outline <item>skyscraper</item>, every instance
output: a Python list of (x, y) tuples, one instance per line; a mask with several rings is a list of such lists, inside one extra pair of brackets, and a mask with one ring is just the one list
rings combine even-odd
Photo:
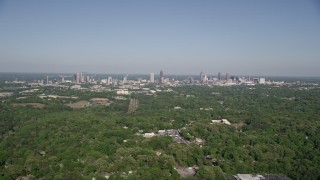
[(228, 73), (226, 73), (226, 80), (227, 82), (230, 78), (230, 74)]
[(85, 81), (85, 77), (81, 72), (80, 74), (80, 83), (84, 83)]
[(73, 82), (76, 82), (76, 74), (73, 74)]
[(161, 70), (160, 73), (160, 83), (163, 83), (164, 81), (164, 77), (163, 70)]
[(222, 80), (221, 77), (221, 73), (219, 71), (218, 76), (218, 80)]
[(76, 73), (76, 83), (79, 84), (80, 82), (80, 80), (81, 76), (80, 78), (81, 74), (80, 73)]
[(154, 73), (150, 73), (150, 83), (154, 83)]
[(204, 74), (202, 71), (200, 74), (200, 82), (203, 82)]

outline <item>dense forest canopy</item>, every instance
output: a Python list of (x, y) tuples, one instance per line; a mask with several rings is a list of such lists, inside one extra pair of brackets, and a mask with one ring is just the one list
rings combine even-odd
[[(7, 179), (13, 179), (24, 176), (49, 179), (104, 179), (108, 177), (112, 179), (126, 178), (131, 179), (179, 179), (180, 177), (176, 169), (192, 167), (196, 168), (196, 174), (188, 178), (197, 179), (229, 179), (232, 175), (240, 173), (255, 173), (284, 174), (293, 179), (320, 179), (320, 88), (279, 87), (266, 85), (259, 85), (252, 87), (243, 86), (221, 87), (193, 86), (171, 87), (172, 91), (149, 94), (133, 93), (129, 95), (123, 95), (123, 99), (117, 99), (115, 92), (95, 92), (49, 87), (42, 87), (39, 91), (29, 94), (23, 99), (19, 89), (15, 90), (13, 96), (0, 99), (0, 178)], [(83, 108), (71, 108), (65, 104), (82, 101), (89, 102), (91, 98), (109, 98), (111, 103), (107, 105), (87, 106)], [(181, 143), (167, 135), (159, 135), (159, 130), (171, 130), (179, 130), (180, 136), (185, 140)], [(78, 99), (40, 98), (40, 94), (53, 94), (61, 96), (76, 96)], [(136, 99), (138, 103), (135, 111), (128, 113), (129, 99)], [(214, 123), (210, 120), (226, 119), (232, 124)], [(150, 138), (145, 138), (143, 133), (153, 133), (157, 134)], [(196, 142), (200, 139), (201, 143)]]

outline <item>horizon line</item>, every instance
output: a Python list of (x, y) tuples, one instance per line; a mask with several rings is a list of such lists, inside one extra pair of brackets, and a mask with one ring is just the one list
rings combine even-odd
[[(21, 74), (73, 74), (78, 73), (93, 74), (102, 75), (106, 74), (107, 75), (150, 75), (150, 73), (154, 73), (154, 75), (158, 75), (159, 73), (150, 72), (148, 73), (106, 73), (96, 72), (98, 73), (88, 72), (80, 72), (82, 71), (74, 72), (19, 72), (7, 71), (9, 72), (4, 71), (0, 71), (0, 73), (5, 73), (14, 74), (12, 73)], [(247, 74), (245, 75), (228, 73), (231, 75), (229, 76), (240, 76), (244, 77), (248, 76), (267, 77), (305, 77), (316, 78), (320, 78), (320, 75), (271, 75)], [(175, 74), (171, 73), (169, 73), (165, 75), (173, 76), (177, 75), (178, 76), (199, 76), (199, 74), (191, 74), (179, 73)], [(204, 75), (213, 76), (218, 76), (219, 71), (218, 73), (214, 74), (206, 74)], [(226, 73), (223, 73), (222, 76), (226, 75)]]

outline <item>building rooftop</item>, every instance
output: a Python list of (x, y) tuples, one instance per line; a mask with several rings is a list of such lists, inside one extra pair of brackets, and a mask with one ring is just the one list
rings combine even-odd
[(291, 179), (286, 176), (281, 174), (236, 174), (238, 175), (234, 175), (233, 178), (235, 180), (289, 180)]

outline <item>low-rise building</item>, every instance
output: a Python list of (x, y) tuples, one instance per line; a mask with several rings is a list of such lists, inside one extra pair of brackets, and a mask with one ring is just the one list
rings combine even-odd
[(8, 97), (13, 95), (15, 93), (11, 92), (2, 92), (1, 94), (0, 92), (0, 97)]
[(128, 95), (129, 93), (129, 91), (128, 90), (120, 89), (122, 90), (118, 90), (117, 89), (116, 94), (121, 95)]
[(222, 119), (222, 123), (229, 125), (231, 125), (231, 123), (226, 119)]
[(144, 133), (143, 137), (148, 138), (150, 138), (156, 135), (152, 132), (150, 133)]
[(181, 178), (185, 178), (194, 176), (199, 168), (198, 166), (193, 166), (195, 167), (185, 167), (187, 168), (179, 167), (178, 167), (173, 168), (177, 171)]
[(281, 174), (261, 174), (263, 175), (259, 174), (238, 174), (233, 176), (233, 180), (289, 180), (291, 179), (286, 176)]
[(212, 120), (210, 121), (214, 124), (222, 124), (231, 125), (231, 124), (227, 119), (224, 119), (220, 120)]
[(204, 140), (199, 138), (195, 138), (195, 141), (197, 145), (203, 145), (204, 144)]

